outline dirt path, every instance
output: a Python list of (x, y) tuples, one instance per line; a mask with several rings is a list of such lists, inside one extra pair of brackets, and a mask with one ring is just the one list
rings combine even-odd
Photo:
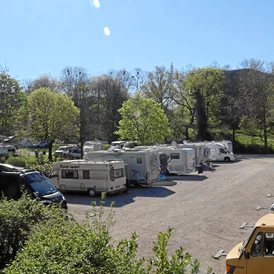
[[(274, 176), (273, 172), (274, 162), (274, 157), (264, 157), (250, 156), (233, 163), (218, 163), (215, 172), (168, 178), (168, 181), (157, 182), (153, 187), (132, 189), (130, 194), (125, 194), (106, 197), (106, 212), (111, 201), (115, 201), (115, 217), (116, 223), (111, 232), (115, 240), (129, 238), (134, 230), (139, 234), (139, 256), (151, 257), (153, 243), (156, 239), (159, 232), (164, 231), (169, 227), (174, 227), (175, 231), (169, 244), (169, 251), (182, 247), (201, 262), (201, 273), (206, 273), (207, 267), (212, 267), (215, 273), (224, 273), (225, 265), (224, 255), (217, 260), (212, 258), (221, 248), (227, 252), (235, 245), (246, 238), (251, 228), (239, 229), (243, 221), (253, 225), (259, 217), (269, 212), (270, 205), (274, 202), (274, 198), (268, 198), (267, 195), (272, 193), (274, 197)], [(92, 212), (91, 201), (100, 201), (99, 197), (91, 198), (86, 195), (77, 195), (67, 194), (66, 197), (69, 203), (69, 210), (79, 222), (84, 220), (86, 212)], [(267, 209), (256, 210), (257, 206), (266, 207)]]

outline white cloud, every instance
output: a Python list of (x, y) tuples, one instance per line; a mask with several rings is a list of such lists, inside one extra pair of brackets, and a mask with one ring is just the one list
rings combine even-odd
[(100, 8), (100, 4), (99, 0), (93, 0), (93, 4), (96, 8)]
[(108, 27), (104, 27), (104, 29), (103, 30), (105, 35), (108, 36), (110, 35), (110, 29)]

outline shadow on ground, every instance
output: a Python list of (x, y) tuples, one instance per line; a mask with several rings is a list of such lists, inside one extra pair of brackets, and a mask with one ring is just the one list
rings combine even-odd
[[(129, 204), (135, 202), (135, 198), (137, 197), (160, 198), (164, 198), (175, 193), (175, 192), (164, 187), (160, 186), (154, 186), (150, 187), (144, 187), (130, 188), (128, 193), (116, 194), (106, 196), (104, 206), (109, 207), (113, 201), (115, 203), (115, 207), (121, 207)], [(94, 201), (98, 206), (101, 200), (101, 196), (97, 195), (94, 197), (90, 197), (85, 193), (65, 193), (65, 196), (68, 202), (68, 207), (70, 203), (71, 204), (91, 205)]]

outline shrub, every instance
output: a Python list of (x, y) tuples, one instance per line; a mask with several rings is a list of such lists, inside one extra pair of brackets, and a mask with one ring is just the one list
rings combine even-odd
[[(72, 220), (65, 220), (63, 217), (56, 220), (52, 218), (44, 218), (34, 227), (33, 231), (23, 249), (17, 253), (15, 260), (3, 271), (7, 274), (34, 273), (51, 273), (62, 274), (66, 273), (75, 274), (81, 273), (116, 274), (142, 274), (183, 273), (198, 273), (199, 269), (199, 262), (192, 259), (191, 255), (187, 253), (181, 248), (175, 252), (172, 256), (168, 256), (167, 245), (173, 230), (171, 227), (166, 233), (160, 233), (153, 249), (155, 256), (149, 259), (137, 259), (136, 256), (138, 247), (137, 240), (137, 234), (133, 233), (130, 239), (124, 239), (115, 245), (108, 232), (109, 227), (113, 225), (113, 213), (112, 209), (107, 217), (103, 218), (103, 209), (105, 194), (103, 194), (100, 209), (96, 210), (94, 203), (94, 216), (92, 220), (83, 224), (79, 224)], [(210, 269), (207, 273), (211, 273)]]
[(26, 162), (25, 158), (21, 157), (9, 157), (6, 161), (6, 163), (12, 165), (22, 167), (26, 167)]
[(32, 164), (32, 166), (30, 167), (34, 168), (39, 171), (47, 177), (50, 177), (51, 173), (52, 175), (53, 169), (53, 164), (51, 163), (47, 163), (41, 164), (35, 163), (37, 164)]
[(64, 219), (64, 210), (59, 208), (51, 207), (47, 207), (39, 201), (31, 199), (30, 197), (25, 194), (17, 201), (12, 200), (8, 201), (4, 196), (0, 203), (0, 233), (1, 237), (0, 248), (0, 269), (2, 269), (6, 264), (10, 263), (15, 257), (19, 249), (23, 247), (25, 242), (28, 238), (31, 233), (32, 228), (38, 223), (44, 220), (52, 218), (56, 221), (61, 218), (60, 217)]

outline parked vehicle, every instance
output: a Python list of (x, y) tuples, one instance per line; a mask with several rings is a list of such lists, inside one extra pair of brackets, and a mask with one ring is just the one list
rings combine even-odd
[(59, 162), (54, 163), (53, 169), (56, 173), (57, 177), (51, 179), (58, 189), (62, 191), (68, 191), (87, 192), (90, 196), (94, 196), (95, 194), (103, 192), (110, 193), (116, 193), (123, 192), (126, 188), (126, 179), (124, 162), (120, 159), (112, 160), (104, 160), (95, 159), (91, 160), (70, 160)]
[(81, 159), (81, 150), (79, 148), (75, 148), (69, 151), (69, 158), (72, 159)]
[(161, 159), (161, 173), (168, 175), (173, 174), (182, 175), (186, 175), (196, 171), (196, 160), (195, 149), (193, 148), (175, 148), (172, 146), (157, 146), (156, 149), (158, 150), (160, 159)]
[(45, 141), (41, 141), (36, 144), (34, 144), (34, 147), (39, 148), (47, 148), (48, 147), (48, 143)]
[(109, 151), (111, 151), (117, 149), (122, 149), (124, 144), (127, 142), (125, 141), (113, 141), (113, 143), (112, 141), (108, 150)]
[(128, 184), (141, 185), (150, 185), (158, 180), (160, 164), (158, 151), (150, 149), (138, 148), (133, 149), (122, 150), (108, 151), (101, 151), (91, 152), (83, 156), (86, 159), (119, 159), (123, 160), (126, 166), (126, 175)]
[(102, 149), (102, 143), (97, 141), (86, 141), (83, 146), (83, 153), (86, 154), (89, 152), (96, 151), (98, 151)]
[(4, 157), (8, 155), (8, 149), (4, 146), (0, 146), (0, 157)]
[(69, 147), (67, 146), (60, 146), (60, 148), (59, 146), (55, 152), (54, 151), (54, 156), (59, 157), (63, 157), (63, 155), (64, 151)]
[(32, 197), (41, 200), (45, 205), (54, 204), (52, 203), (59, 204), (62, 208), (67, 209), (67, 202), (62, 193), (56, 189), (56, 187), (52, 184), (50, 180), (41, 173), (33, 169), (30, 169), (1, 164), (0, 167), (0, 192), (4, 194), (8, 199), (19, 199), (22, 195), (23, 191), (25, 191), (31, 195)]
[(210, 143), (205, 143), (206, 147), (210, 150), (208, 157), (209, 160), (212, 161), (227, 161), (225, 162), (235, 161), (236, 158), (233, 152), (228, 151), (228, 150), (225, 146), (225, 145), (218, 143), (212, 142)]
[(269, 213), (259, 219), (256, 223), (253, 229), (245, 241), (240, 243), (234, 247), (229, 252), (226, 257), (226, 267), (225, 274), (256, 274), (260, 273), (265, 274), (273, 274), (274, 256), (274, 213)]

